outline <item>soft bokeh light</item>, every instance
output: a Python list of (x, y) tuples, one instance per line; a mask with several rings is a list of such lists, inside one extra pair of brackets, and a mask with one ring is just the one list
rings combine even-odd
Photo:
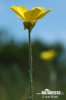
[(41, 59), (46, 60), (51, 60), (56, 56), (56, 52), (52, 50), (47, 50), (49, 51), (45, 51), (41, 52), (40, 57)]

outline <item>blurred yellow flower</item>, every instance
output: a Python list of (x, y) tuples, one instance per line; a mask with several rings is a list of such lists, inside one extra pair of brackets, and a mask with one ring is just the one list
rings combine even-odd
[(49, 60), (53, 59), (56, 55), (56, 52), (52, 50), (48, 50), (50, 51), (45, 51), (41, 52), (40, 57), (40, 58), (45, 60)]
[(32, 24), (35, 24), (37, 20), (42, 18), (43, 17), (51, 11), (51, 9), (47, 10), (45, 8), (37, 7), (33, 8), (32, 10), (28, 10), (26, 7), (22, 6), (11, 6), (11, 9), (18, 15), (20, 19), (22, 19), (26, 22), (28, 22)]

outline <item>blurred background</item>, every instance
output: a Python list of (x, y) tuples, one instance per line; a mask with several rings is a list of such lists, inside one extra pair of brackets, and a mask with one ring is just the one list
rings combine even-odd
[[(28, 35), (27, 30), (25, 31), (23, 27), (23, 22), (17, 17), (15, 13), (11, 11), (10, 6), (15, 5), (22, 5), (27, 7), (30, 9), (36, 6), (45, 7), (46, 9), (51, 8), (54, 10), (44, 18), (37, 22), (37, 23), (33, 30), (31, 35), (32, 41), (33, 63), (33, 77), (34, 95), (34, 100), (40, 100), (44, 99), (40, 96), (36, 95), (36, 93), (40, 92), (46, 88), (57, 91), (59, 90), (65, 93), (64, 94), (64, 95), (59, 96), (58, 99), (59, 100), (65, 100), (66, 96), (66, 25), (65, 21), (66, 15), (66, 1), (54, 0), (31, 0), (30, 1), (28, 0), (27, 1), (23, 0), (9, 0), (11, 1), (5, 0), (0, 0), (0, 100), (27, 100), (29, 95), (29, 76), (28, 69), (29, 71), (28, 50)], [(52, 50), (57, 54), (51, 59), (47, 60), (40, 57), (41, 53), (45, 51), (50, 51), (48, 50)], [(53, 100), (55, 100), (56, 99), (52, 99)], [(48, 100), (47, 98), (45, 99)], [(51, 100), (51, 97), (50, 99), (49, 100)]]

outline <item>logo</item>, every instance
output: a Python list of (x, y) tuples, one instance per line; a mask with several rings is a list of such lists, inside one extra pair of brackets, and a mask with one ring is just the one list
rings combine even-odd
[(64, 95), (64, 92), (58, 91), (53, 91), (49, 89), (44, 89), (46, 90), (42, 90), (40, 93), (36, 93), (37, 95), (41, 95), (43, 99), (44, 98), (57, 98), (61, 95)]

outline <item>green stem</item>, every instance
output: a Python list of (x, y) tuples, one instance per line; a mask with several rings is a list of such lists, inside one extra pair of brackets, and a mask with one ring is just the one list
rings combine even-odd
[(30, 86), (29, 84), (30, 89), (29, 100), (33, 100), (33, 83), (32, 70), (32, 54), (31, 41), (31, 30), (29, 28), (28, 32), (29, 40), (29, 78)]

